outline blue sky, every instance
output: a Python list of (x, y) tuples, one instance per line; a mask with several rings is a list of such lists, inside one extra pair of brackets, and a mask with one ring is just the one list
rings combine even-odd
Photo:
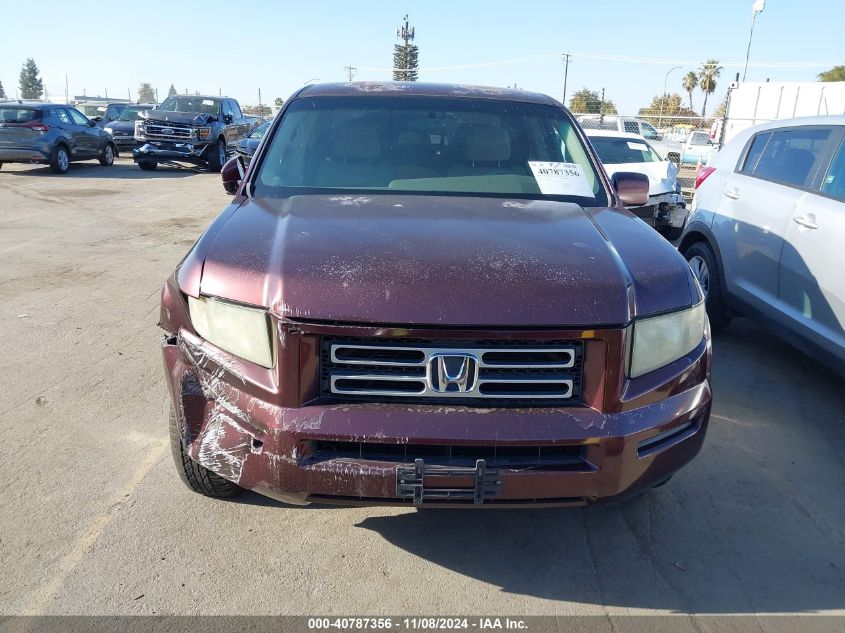
[[(437, 0), (396, 2), (320, 0), (302, 2), (243, 0), (162, 3), (145, 0), (67, 3), (43, 0), (34, 11), (29, 3), (4, 2), (0, 27), (0, 77), (7, 94), (14, 97), (21, 65), (28, 56), (35, 58), (52, 98), (63, 98), (65, 74), (72, 94), (104, 94), (135, 97), (139, 82), (149, 81), (164, 94), (172, 82), (178, 89), (216, 94), (219, 89), (246, 104), (257, 103), (259, 87), (264, 101), (290, 94), (307, 80), (340, 81), (345, 79), (344, 65), (359, 67), (354, 79), (389, 79), (392, 56), (396, 28), (405, 12), (410, 14), (420, 52), (421, 80), (521, 87), (561, 98), (564, 68), (559, 53), (572, 52), (567, 92), (584, 87), (604, 89), (622, 112), (635, 112), (662, 91), (665, 74), (673, 65), (683, 66), (668, 75), (668, 91), (679, 90), (682, 75), (708, 57), (727, 62), (744, 60), (753, 0), (608, 1), (579, 2), (532, 0), (528, 2)], [(813, 80), (833, 62), (845, 65), (845, 11), (838, 0), (769, 0), (755, 27), (748, 80)], [(712, 110), (739, 67), (725, 67), (719, 87), (707, 106)], [(824, 62), (810, 67), (758, 67), (755, 62)], [(602, 55), (663, 61), (656, 63), (593, 59)], [(479, 65), (515, 59), (519, 62), (465, 68), (439, 69), (459, 65)], [(701, 93), (694, 95), (695, 109), (701, 109)]]

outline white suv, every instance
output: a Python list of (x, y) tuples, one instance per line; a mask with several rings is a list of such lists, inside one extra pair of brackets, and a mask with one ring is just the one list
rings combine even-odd
[(706, 294), (707, 309), (713, 329), (726, 326), (733, 313), (743, 313), (773, 325), (775, 333), (845, 374), (845, 168), (845, 116), (836, 115), (776, 121), (744, 130), (720, 151), (709, 166), (702, 169), (698, 177), (690, 218), (679, 245)]

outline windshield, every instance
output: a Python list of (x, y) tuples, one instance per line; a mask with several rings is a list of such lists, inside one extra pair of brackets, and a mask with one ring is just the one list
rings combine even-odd
[(249, 135), (250, 138), (261, 140), (264, 136), (269, 128), (271, 121), (268, 121), (261, 124), (254, 129)]
[(105, 115), (107, 109), (107, 105), (88, 105), (80, 104), (75, 107), (88, 117), (101, 117)]
[(293, 102), (286, 111), (257, 174), (254, 195), (283, 196), (341, 190), (384, 192), (464, 194), (534, 198), (563, 197), (591, 205), (607, 205), (607, 196), (573, 124), (562, 108), (545, 105), (483, 99), (373, 96), (304, 98)]
[(152, 109), (148, 106), (127, 106), (118, 118), (119, 121), (133, 121), (137, 119), (139, 112), (148, 110)]
[(0, 122), (5, 123), (26, 123), (35, 120), (40, 120), (42, 117), (42, 111), (38, 109), (28, 108), (24, 108), (17, 106), (0, 106)]
[(220, 100), (207, 98), (196, 96), (170, 96), (157, 108), (164, 111), (196, 113), (215, 115), (219, 115), (220, 111)]
[(628, 137), (590, 136), (590, 141), (603, 164), (614, 164), (658, 162), (662, 161), (644, 140)]

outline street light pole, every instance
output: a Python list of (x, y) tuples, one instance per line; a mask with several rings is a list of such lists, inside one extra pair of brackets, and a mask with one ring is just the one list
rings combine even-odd
[(752, 18), (745, 63), (742, 80), (744, 82), (746, 78), (747, 69), (750, 55), (750, 51), (756, 17), (757, 13), (762, 13), (765, 7), (765, 0), (755, 0), (752, 9)]
[(566, 104), (567, 83), (568, 79), (568, 69), (571, 55), (568, 53), (564, 53), (563, 56), (564, 57), (565, 69), (563, 89), (563, 94), (562, 103), (565, 108)]
[(666, 87), (668, 79), (669, 74), (675, 70), (683, 67), (680, 66), (674, 66), (666, 72), (664, 79), (664, 83), (659, 117), (657, 127), (659, 128), (661, 125), (665, 102), (667, 97), (666, 91)]

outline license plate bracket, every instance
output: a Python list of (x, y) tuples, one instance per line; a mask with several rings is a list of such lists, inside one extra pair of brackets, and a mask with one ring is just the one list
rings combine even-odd
[[(472, 500), (473, 504), (482, 505), (486, 500), (498, 496), (501, 486), (501, 474), (499, 469), (488, 468), (484, 459), (477, 459), (474, 467), (456, 467), (437, 465), (426, 466), (423, 459), (416, 459), (413, 465), (401, 465), (396, 467), (397, 496), (401, 498), (411, 498), (415, 506), (420, 506), (426, 501), (444, 501), (452, 499)], [(469, 487), (436, 487), (437, 481), (446, 478), (466, 478), (471, 477), (474, 483)]]

